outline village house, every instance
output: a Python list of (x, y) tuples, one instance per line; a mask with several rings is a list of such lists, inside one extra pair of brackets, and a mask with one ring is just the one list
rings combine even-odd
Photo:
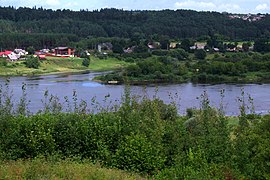
[(4, 51), (0, 52), (0, 57), (4, 57), (5, 58), (9, 56), (7, 55), (9, 55), (13, 52), (11, 51)]
[(15, 53), (21, 56), (25, 56), (28, 55), (28, 52), (22, 49), (14, 49), (14, 53)]
[(13, 62), (19, 60), (21, 56), (20, 54), (17, 54), (13, 52), (12, 53), (8, 55), (8, 60), (12, 61)]
[(179, 43), (175, 42), (171, 42), (169, 47), (172, 49), (176, 48)]
[(12, 51), (2, 51), (4, 52), (0, 52), (0, 57), (7, 58), (8, 60), (14, 62), (12, 61), (16, 61), (20, 59), (21, 55), (16, 53)]
[(98, 44), (98, 52), (100, 52), (101, 54), (102, 50), (105, 50), (112, 51), (113, 47), (112, 43), (108, 42), (104, 42), (106, 43), (102, 43)]
[(137, 47), (135, 46), (131, 46), (133, 47), (129, 47), (123, 50), (125, 54), (126, 53), (131, 53), (135, 51), (133, 50)]
[(64, 47), (57, 47), (54, 49), (54, 53), (52, 53), (52, 55), (62, 57), (74, 57), (75, 50), (74, 48)]
[(37, 57), (41, 60), (45, 60), (46, 59), (46, 55), (49, 55), (47, 53), (42, 50), (39, 50), (35, 52), (34, 57)]
[(195, 45), (190, 47), (191, 50), (201, 49), (205, 49), (206, 43), (195, 43)]
[(160, 43), (158, 42), (149, 42), (147, 46), (148, 46), (148, 51), (150, 52), (160, 48)]

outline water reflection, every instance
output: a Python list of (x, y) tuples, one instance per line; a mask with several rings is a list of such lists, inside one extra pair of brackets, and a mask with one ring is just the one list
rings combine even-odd
[(96, 87), (100, 87), (105, 86), (101, 84), (96, 82), (88, 82), (86, 83), (82, 83), (82, 86), (85, 87), (92, 87), (90, 88)]

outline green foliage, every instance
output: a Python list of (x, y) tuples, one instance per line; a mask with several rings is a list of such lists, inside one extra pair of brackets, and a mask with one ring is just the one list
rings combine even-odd
[(206, 55), (206, 54), (205, 50), (201, 49), (197, 50), (194, 52), (194, 54), (196, 58), (201, 60), (205, 59)]
[(51, 156), (47, 157), (40, 157), (33, 159), (22, 160), (12, 161), (1, 161), (0, 168), (0, 179), (6, 179), (7, 177), (10, 179), (100, 179), (113, 180), (117, 179), (134, 180), (134, 179), (138, 180), (145, 179), (145, 178), (139, 175), (129, 173), (114, 169), (101, 167), (100, 165), (91, 163), (87, 160), (81, 161), (75, 158), (70, 158), (62, 160), (57, 158), (57, 156)]
[(248, 52), (251, 45), (251, 43), (243, 43), (242, 46), (242, 48), (244, 52)]
[(126, 74), (129, 76), (137, 77), (141, 75), (141, 68), (137, 65), (129, 65), (126, 69)]
[(192, 40), (188, 39), (184, 39), (184, 41), (183, 39), (180, 45), (180, 49), (181, 48), (188, 52), (190, 51), (190, 47), (193, 46), (194, 46), (194, 42)]
[(170, 51), (164, 50), (156, 50), (152, 51), (152, 54), (158, 56), (167, 56), (169, 52)]
[[(221, 42), (227, 39), (234, 39), (247, 40), (265, 37), (268, 37), (269, 15), (259, 21), (253, 22), (243, 21), (239, 19), (230, 19), (227, 14), (215, 12), (198, 12), (190, 10), (137, 11), (136, 13), (119, 9), (105, 9), (90, 11), (72, 11), (64, 9), (62, 10), (54, 10), (39, 8), (27, 8), (1, 7), (0, 12), (0, 25), (1, 29), (0, 42), (3, 48), (9, 49), (19, 47), (27, 47), (32, 46), (38, 49), (46, 47), (65, 46), (70, 46), (75, 44), (84, 49), (94, 49), (98, 43), (107, 42), (104, 38), (111, 38), (116, 37), (121, 38), (130, 39), (129, 45), (134, 46), (139, 45), (142, 40), (148, 39), (160, 42), (162, 49), (168, 49), (170, 44), (170, 39), (183, 39), (180, 47), (188, 51), (190, 46), (195, 45), (192, 39), (207, 40), (209, 47), (216, 47), (222, 49), (223, 44)], [(95, 42), (94, 38), (98, 38), (103, 40), (99, 42)], [(125, 44), (120, 43), (120, 47), (130, 47)], [(119, 47), (117, 53), (122, 51)]]
[(160, 48), (163, 49), (167, 49), (168, 51), (170, 44), (170, 39), (168, 35), (161, 35), (160, 38)]
[(40, 65), (39, 59), (36, 57), (30, 56), (32, 57), (27, 58), (25, 62), (26, 67), (31, 68), (38, 69)]
[[(270, 58), (268, 54), (252, 53), (245, 53), (239, 52), (222, 54), (218, 53), (213, 55), (209, 54), (207, 60), (193, 58), (186, 52), (182, 49), (172, 49), (168, 51), (163, 50), (167, 53), (167, 57), (162, 55), (163, 51), (154, 51), (155, 52), (162, 52), (161, 55), (149, 57), (149, 53), (148, 52), (146, 58), (139, 53), (124, 54), (120, 57), (127, 61), (136, 63), (125, 68), (121, 71), (112, 73), (114, 75), (106, 75), (99, 80), (110, 81), (110, 77), (125, 80), (124, 82), (134, 83), (138, 84), (148, 82), (185, 82), (190, 81), (204, 83), (236, 82), (254, 83), (255, 82), (269, 82), (269, 76), (270, 64), (269, 60)], [(206, 54), (204, 50), (196, 50), (195, 55), (199, 56), (201, 51), (204, 57)]]
[(148, 50), (147, 46), (142, 43), (139, 44), (139, 45), (135, 47), (134, 52), (137, 53), (144, 53), (148, 51)]
[(7, 61), (5, 59), (1, 58), (0, 59), (0, 66), (5, 67), (7, 66)]
[(254, 50), (258, 52), (269, 52), (270, 50), (270, 44), (268, 39), (257, 39), (254, 44)]
[(122, 54), (123, 52), (123, 48), (120, 43), (115, 43), (114, 42), (112, 51), (115, 53)]
[(82, 65), (86, 67), (89, 67), (90, 63), (90, 58), (84, 58), (82, 62)]
[(29, 46), (26, 50), (30, 55), (34, 55), (35, 54), (35, 50), (33, 46)]
[(162, 168), (165, 160), (165, 157), (161, 155), (161, 154), (160, 150), (155, 147), (155, 145), (150, 142), (145, 136), (141, 135), (136, 135), (132, 134), (131, 136), (128, 136), (124, 138), (123, 142), (120, 142), (119, 147), (116, 152), (115, 156), (117, 165), (115, 166), (121, 169), (129, 170), (137, 172), (150, 173), (156, 172)]
[(170, 50), (169, 53), (170, 56), (177, 59), (181, 61), (182, 60), (187, 60), (189, 56), (189, 54), (183, 49), (176, 49), (174, 50)]

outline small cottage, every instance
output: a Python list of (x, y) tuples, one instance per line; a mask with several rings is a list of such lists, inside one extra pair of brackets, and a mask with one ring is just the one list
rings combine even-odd
[(74, 57), (75, 50), (74, 48), (64, 47), (57, 47), (54, 49), (54, 53), (53, 55), (61, 57)]

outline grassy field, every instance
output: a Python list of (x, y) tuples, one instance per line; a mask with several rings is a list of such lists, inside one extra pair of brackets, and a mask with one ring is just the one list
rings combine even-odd
[(131, 63), (124, 62), (126, 61), (121, 61), (114, 58), (109, 58), (101, 60), (97, 58), (91, 58), (91, 60), (90, 64), (89, 69), (93, 71), (105, 71), (114, 70), (122, 68), (126, 66)]
[(65, 58), (47, 57), (47, 59), (46, 60), (42, 60), (39, 69), (27, 68), (24, 63), (24, 61), (12, 62), (8, 62), (6, 66), (0, 66), (0, 76), (24, 76), (31, 75), (50, 74), (61, 73), (72, 72), (87, 71), (85, 70), (96, 71), (106, 71), (118, 69), (123, 67), (127, 65), (128, 63), (119, 60), (114, 58), (100, 59), (93, 57), (91, 57), (90, 65), (91, 66), (87, 67), (82, 66), (82, 63), (83, 59), (79, 58)]
[(131, 180), (144, 179), (144, 178), (138, 175), (131, 174), (120, 170), (103, 168), (98, 165), (94, 165), (90, 163), (85, 162), (81, 162), (71, 161), (67, 160), (58, 162), (51, 162), (40, 159), (31, 160), (21, 161), (23, 160), (14, 161), (0, 162), (0, 179), (74, 179), (78, 180), (83, 179), (110, 180), (123, 179)]

